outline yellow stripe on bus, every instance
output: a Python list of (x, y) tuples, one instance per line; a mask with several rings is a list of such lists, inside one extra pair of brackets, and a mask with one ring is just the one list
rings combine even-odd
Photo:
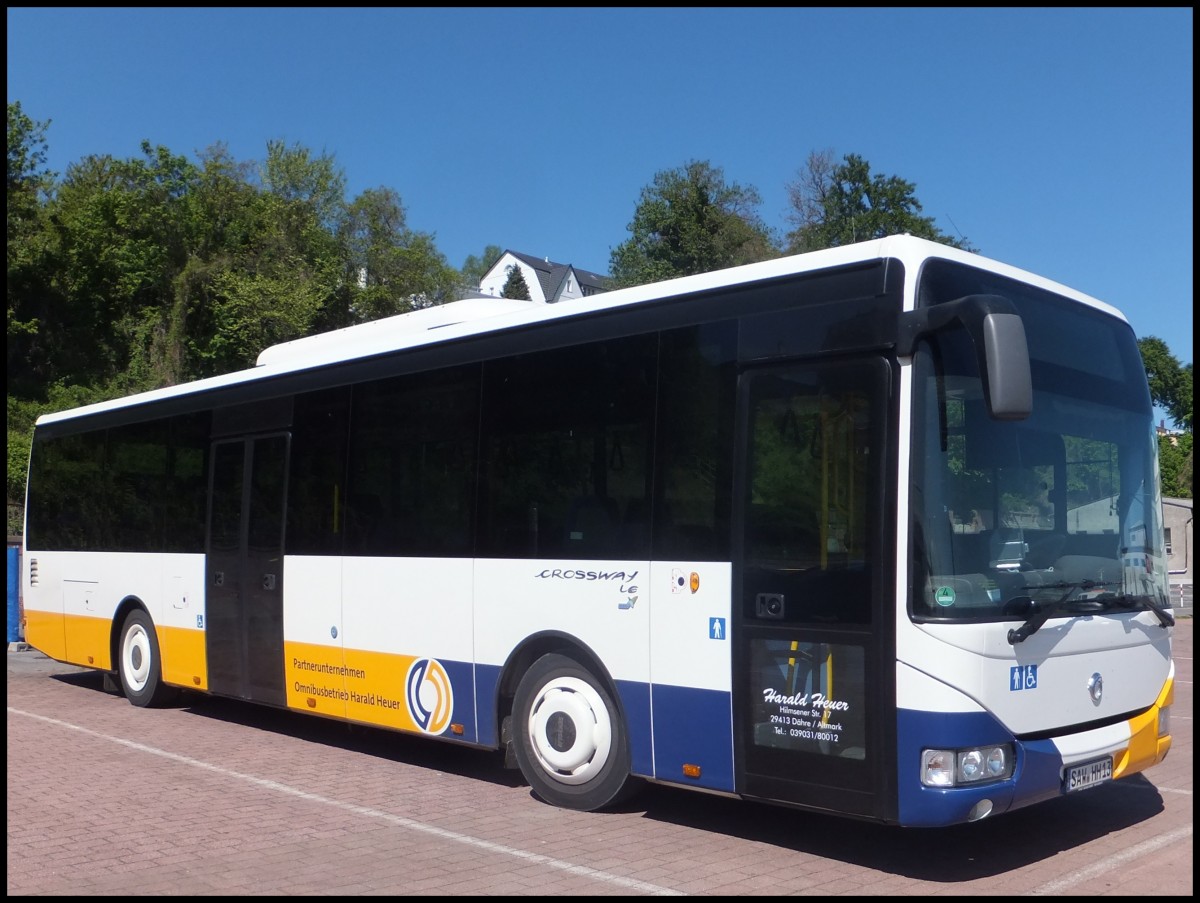
[(371, 724), (412, 731), (420, 730), (409, 711), (405, 698), (405, 678), (412, 663), (416, 660), (414, 656), (352, 650), (309, 644), (289, 642), (285, 644), (285, 673), (288, 707), (299, 710)]
[(162, 662), (162, 678), (167, 683), (197, 690), (208, 690), (207, 677), (206, 633), (199, 629), (156, 626)]
[(66, 659), (66, 647), (64, 617), (62, 613), (36, 610), (26, 608), (24, 612), (24, 636), (26, 642), (52, 659), (62, 661)]
[[(111, 671), (115, 666), (111, 656), (110, 642), (111, 636), (111, 623), (108, 618), (77, 615), (63, 615), (64, 650), (62, 656), (52, 656), (56, 659), (81, 666)], [(49, 653), (41, 647), (37, 646), (41, 651)]]

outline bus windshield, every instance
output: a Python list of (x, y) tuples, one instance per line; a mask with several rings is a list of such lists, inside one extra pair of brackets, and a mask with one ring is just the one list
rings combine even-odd
[(946, 329), (921, 346), (914, 358), (914, 430), (910, 535), (914, 575), (911, 611), (915, 620), (952, 622), (1026, 619), (1035, 615), (1064, 616), (1150, 609), (1161, 613), (1168, 605), (1166, 554), (1155, 539), (1162, 535), (1157, 453), (1152, 410), (1134, 335), (1125, 323), (1104, 313), (996, 276), (973, 277), (949, 263), (922, 274), (921, 303), (936, 303), (981, 290), (1011, 298), (1022, 316), (1028, 340), (1033, 384), (1033, 413), (1027, 420), (1006, 423), (988, 417), (971, 339), (964, 328)]

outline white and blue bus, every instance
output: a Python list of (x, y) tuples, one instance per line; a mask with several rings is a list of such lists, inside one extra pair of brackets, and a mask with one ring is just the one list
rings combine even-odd
[(1133, 330), (1115, 308), (1044, 278), (940, 244), (899, 236), (547, 305), (498, 298), (457, 302), (268, 348), (251, 369), (41, 417), (31, 447), (22, 570), (26, 639), (53, 659), (109, 672), (135, 706), (163, 705), (186, 689), (500, 751), (546, 803), (585, 811), (611, 806), (647, 781), (910, 827), (966, 823), (1139, 773), (1163, 760), (1171, 745), (1172, 631), (1151, 398)]

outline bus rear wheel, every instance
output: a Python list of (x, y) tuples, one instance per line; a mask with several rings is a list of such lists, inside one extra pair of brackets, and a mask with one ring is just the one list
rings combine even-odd
[(573, 810), (593, 811), (624, 801), (639, 785), (630, 773), (631, 762), (627, 734), (618, 709), (610, 694), (591, 672), (566, 655), (548, 654), (537, 660), (524, 675), (516, 690), (513, 714), (515, 755), (523, 775), (537, 795), (552, 805)]
[(163, 683), (161, 675), (161, 660), (154, 626), (148, 614), (140, 609), (134, 609), (126, 618), (123, 624), (120, 637), (118, 668), (122, 690), (127, 699), (137, 707), (156, 707), (165, 705), (177, 699), (178, 690)]

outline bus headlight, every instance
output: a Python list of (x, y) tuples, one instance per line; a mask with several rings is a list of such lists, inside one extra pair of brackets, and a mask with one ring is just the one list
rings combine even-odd
[(986, 776), (992, 779), (1003, 779), (1011, 775), (1012, 771), (1011, 763), (1012, 756), (1007, 746), (1003, 746), (990, 749), (986, 759)]
[(954, 750), (924, 750), (922, 758), (922, 783), (927, 786), (942, 787), (954, 786)]
[(921, 781), (923, 785), (933, 787), (952, 787), (1007, 779), (1012, 775), (1014, 754), (1011, 744), (957, 749), (927, 749), (922, 752)]
[(1158, 736), (1163, 737), (1170, 734), (1170, 711), (1171, 707), (1168, 705), (1159, 709), (1158, 718)]

